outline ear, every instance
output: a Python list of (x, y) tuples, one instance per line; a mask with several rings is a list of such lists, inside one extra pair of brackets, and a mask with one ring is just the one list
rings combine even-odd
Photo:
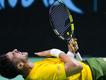
[(24, 66), (24, 63), (23, 62), (19, 62), (17, 65), (17, 67), (20, 71)]

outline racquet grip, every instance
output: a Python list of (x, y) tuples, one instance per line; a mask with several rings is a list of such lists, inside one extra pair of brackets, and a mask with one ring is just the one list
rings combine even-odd
[(72, 15), (69, 15), (69, 18), (72, 23), (73, 21)]
[(71, 26), (71, 30), (74, 31), (74, 24), (72, 22)]

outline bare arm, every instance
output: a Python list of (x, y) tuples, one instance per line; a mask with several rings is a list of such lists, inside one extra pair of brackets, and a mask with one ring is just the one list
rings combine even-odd
[[(65, 64), (65, 69), (67, 78), (68, 77), (72, 75), (81, 71), (82, 70), (82, 66), (77, 60), (73, 59), (72, 59), (62, 51), (63, 52), (59, 53), (59, 57)], [(51, 56), (50, 52), (52, 51), (50, 50), (46, 50), (48, 51), (45, 51), (37, 53), (38, 56), (44, 56), (48, 57), (49, 56), (50, 57)]]
[(77, 73), (81, 71), (82, 70), (82, 66), (78, 61), (73, 58), (71, 58), (67, 55), (62, 53), (61, 55), (60, 53), (60, 57), (65, 64), (65, 69), (67, 77)]

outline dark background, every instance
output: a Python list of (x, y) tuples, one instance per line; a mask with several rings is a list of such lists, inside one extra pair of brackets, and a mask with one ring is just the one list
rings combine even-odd
[[(58, 48), (66, 52), (67, 52), (67, 43), (58, 38), (54, 33), (51, 28), (49, 21), (48, 8), (46, 8), (42, 2), (42, 0), (36, 0), (36, 2), (31, 5), (31, 6), (27, 8), (23, 8), (20, 3), (21, 2), (18, 2), (16, 7), (15, 8), (11, 8), (6, 2), (6, 6), (5, 9), (1, 10), (0, 11), (0, 54), (5, 53), (16, 48), (22, 51), (28, 51), (31, 57), (32, 55), (33, 57), (33, 52), (36, 52), (48, 49), (54, 48)], [(70, 11), (73, 14), (75, 26), (75, 36), (77, 37), (81, 55), (86, 56), (86, 55), (91, 56), (100, 56), (105, 57), (106, 55), (106, 9), (105, 0), (98, 0), (98, 8), (96, 12), (92, 9), (92, 0), (87, 0), (89, 1), (83, 0), (74, 0), (74, 3), (81, 8), (84, 12), (84, 14), (80, 14)]]

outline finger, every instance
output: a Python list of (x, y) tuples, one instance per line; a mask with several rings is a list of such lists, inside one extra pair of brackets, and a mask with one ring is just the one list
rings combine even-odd
[(37, 52), (33, 53), (38, 56), (39, 56), (39, 53), (35, 53)]

